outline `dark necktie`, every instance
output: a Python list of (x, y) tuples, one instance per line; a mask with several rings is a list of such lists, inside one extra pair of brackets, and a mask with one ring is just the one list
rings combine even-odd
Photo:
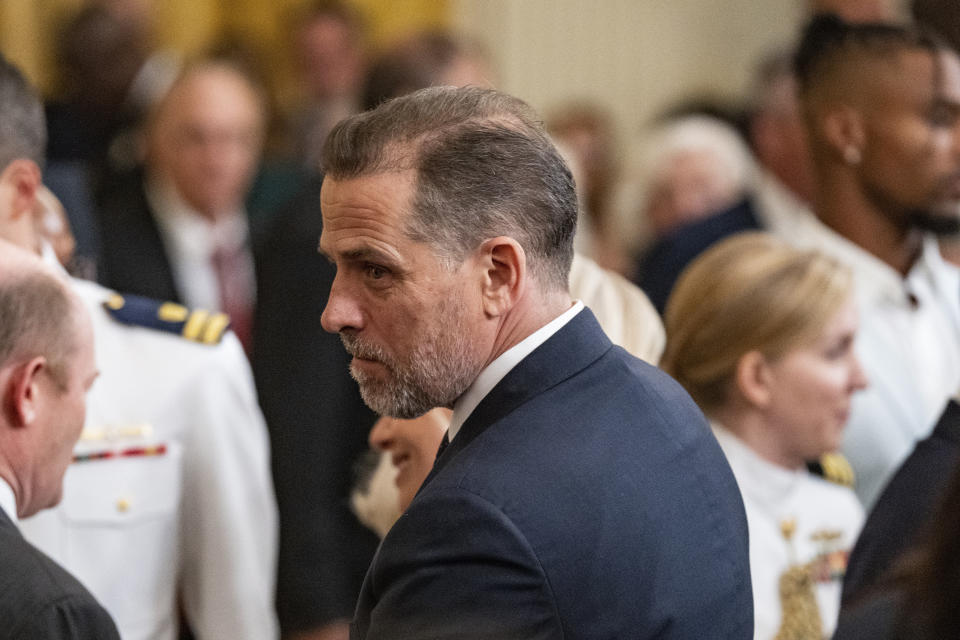
[(252, 305), (252, 294), (245, 270), (245, 248), (241, 247), (233, 249), (217, 248), (210, 259), (218, 282), (221, 310), (230, 317), (231, 327), (243, 345), (247, 353), (251, 352), (253, 310)]

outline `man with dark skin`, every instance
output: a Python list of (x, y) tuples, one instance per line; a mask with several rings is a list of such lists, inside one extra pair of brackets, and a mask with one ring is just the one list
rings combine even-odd
[(820, 17), (808, 27), (796, 58), (801, 100), (817, 182), (813, 204), (817, 219), (808, 219), (788, 233), (773, 229), (791, 242), (822, 248), (854, 268), (862, 326), (857, 350), (872, 386), (855, 399), (843, 449), (858, 474), (858, 495), (869, 508), (890, 475), (916, 443), (929, 433), (948, 399), (960, 385), (960, 309), (957, 298), (960, 273), (940, 257), (936, 237), (960, 232), (960, 61), (954, 53), (913, 29), (884, 24), (850, 25), (832, 17)]

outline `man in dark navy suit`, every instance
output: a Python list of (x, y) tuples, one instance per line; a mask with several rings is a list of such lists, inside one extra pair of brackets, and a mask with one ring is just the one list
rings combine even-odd
[(322, 326), (341, 335), (365, 401), (378, 413), (409, 419), (439, 405), (454, 409), (450, 430), (431, 476), (382, 544), (364, 581), (351, 633), (353, 638), (752, 638), (753, 629), (746, 518), (735, 481), (700, 412), (680, 387), (664, 374), (612, 345), (590, 312), (566, 292), (578, 208), (571, 176), (531, 109), (525, 103), (490, 89), (428, 88), (345, 120), (331, 133), (324, 150), (321, 249), (338, 267)]

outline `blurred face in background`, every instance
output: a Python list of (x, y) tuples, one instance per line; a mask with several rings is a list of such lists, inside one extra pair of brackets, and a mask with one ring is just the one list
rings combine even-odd
[(449, 423), (450, 412), (439, 408), (411, 421), (386, 417), (380, 418), (370, 432), (369, 441), (372, 448), (387, 452), (390, 456), (392, 465), (398, 470), (395, 481), (399, 494), (399, 507), (402, 512), (407, 508), (433, 466), (439, 446)]
[(960, 61), (955, 54), (944, 51), (935, 56), (926, 51), (914, 50), (901, 53), (896, 66), (889, 66), (875, 76), (870, 88), (873, 97), (862, 108), (865, 136), (859, 168), (862, 188), (878, 209), (904, 227), (916, 227), (946, 234), (960, 232)]
[(224, 65), (210, 65), (193, 70), (176, 83), (158, 108), (151, 130), (149, 165), (164, 180), (171, 182), (186, 203), (203, 215), (212, 219), (235, 213), (242, 205), (259, 159), (263, 135), (264, 119), (260, 97), (240, 73)]
[(652, 180), (645, 214), (655, 235), (663, 235), (676, 228), (708, 215), (722, 210), (736, 203), (741, 193), (741, 185), (735, 181), (722, 164), (723, 160), (710, 150), (691, 150), (677, 153), (666, 161)]
[(777, 461), (790, 468), (801, 468), (805, 461), (818, 459), (822, 454), (838, 449), (841, 443), (843, 430), (849, 418), (852, 395), (865, 387), (867, 381), (853, 349), (855, 335), (858, 325), (858, 314), (851, 300), (841, 308), (827, 324), (819, 336), (810, 343), (793, 349), (767, 365), (767, 375), (769, 402), (764, 409), (771, 434), (777, 445)]
[(317, 17), (303, 26), (298, 34), (298, 50), (301, 68), (301, 77), (310, 95), (317, 100), (351, 97), (357, 93), (364, 73), (363, 53), (359, 35), (353, 26), (337, 16), (325, 15)]

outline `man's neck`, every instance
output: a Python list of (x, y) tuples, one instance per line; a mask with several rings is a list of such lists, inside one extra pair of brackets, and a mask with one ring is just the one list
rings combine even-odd
[(921, 232), (896, 223), (893, 217), (882, 212), (856, 188), (834, 188), (824, 187), (819, 190), (815, 204), (816, 215), (824, 225), (879, 259), (905, 277), (922, 251), (923, 236)]
[(573, 302), (567, 290), (540, 294), (535, 297), (526, 297), (522, 300), (504, 317), (489, 357), (484, 364), (484, 368), (505, 352), (556, 318), (569, 309)]

